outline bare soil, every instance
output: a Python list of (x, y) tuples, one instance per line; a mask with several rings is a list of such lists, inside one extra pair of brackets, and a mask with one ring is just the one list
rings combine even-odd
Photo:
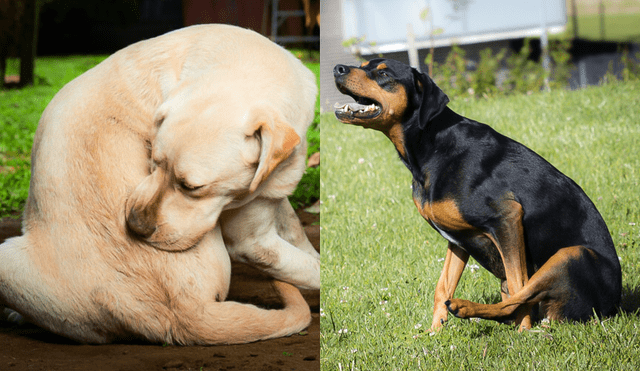
[[(201, 347), (190, 347), (151, 345), (142, 343), (134, 344), (87, 345), (76, 343), (29, 324), (18, 326), (0, 321), (0, 370), (47, 370), (52, 371), (65, 370), (199, 370), (320, 370), (319, 341), (319, 292), (302, 290), (303, 294), (312, 309), (312, 323), (306, 332), (283, 338), (240, 345)], [(253, 268), (242, 264), (234, 264), (232, 268), (231, 288), (228, 300), (243, 302), (270, 307), (281, 305), (279, 298), (271, 286), (269, 278)], [(298, 214), (313, 245), (319, 251), (320, 232), (318, 214), (299, 212)], [(0, 244), (8, 237), (20, 235), (20, 221), (15, 219), (0, 219)]]

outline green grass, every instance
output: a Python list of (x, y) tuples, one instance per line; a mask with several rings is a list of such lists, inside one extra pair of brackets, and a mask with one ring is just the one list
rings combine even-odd
[[(604, 21), (604, 38), (602, 38), (601, 21), (599, 14), (585, 15), (578, 15), (578, 37), (583, 39), (596, 40), (600, 40), (616, 42), (636, 42), (640, 41), (640, 13), (630, 13), (626, 14), (605, 14)], [(568, 37), (573, 37), (573, 18), (568, 16), (565, 34)]]
[[(455, 100), (449, 105), (457, 112), (486, 123), (532, 148), (581, 185), (597, 206), (607, 223), (621, 260), (624, 288), (621, 315), (585, 323), (562, 323), (536, 324), (531, 332), (518, 334), (514, 327), (487, 321), (473, 321), (451, 318), (443, 330), (433, 335), (427, 332), (432, 319), (434, 287), (441, 270), (447, 244), (418, 214), (411, 197), (411, 178), (388, 139), (378, 132), (340, 124), (330, 114), (322, 115), (323, 166), (321, 180), (322, 269), (321, 322), (321, 366), (328, 370), (437, 370), (460, 369), (478, 370), (581, 369), (632, 369), (640, 362), (640, 323), (637, 312), (640, 305), (640, 199), (638, 195), (640, 173), (640, 82), (626, 82), (570, 92), (564, 91), (482, 100)], [(499, 301), (499, 280), (470, 260), (455, 296), (487, 304)]]
[[(39, 58), (36, 63), (36, 85), (22, 89), (6, 90), (0, 90), (0, 217), (11, 215), (16, 216), (22, 208), (28, 194), (30, 174), (30, 155), (33, 138), (39, 118), (47, 104), (59, 89), (74, 78), (102, 61), (107, 56), (85, 56), (81, 57), (69, 57)], [(9, 60), (7, 74), (18, 74), (19, 64), (17, 60)]]
[[(70, 56), (68, 57), (52, 57), (38, 58), (36, 62), (36, 85), (20, 89), (4, 90), (0, 89), (0, 217), (19, 215), (27, 198), (30, 175), (30, 156), (33, 138), (40, 116), (51, 99), (65, 84), (102, 61), (108, 56)], [(307, 170), (295, 195), (291, 199), (292, 204), (297, 208), (313, 202), (319, 198), (319, 168)], [(319, 87), (319, 60), (317, 52), (293, 51), (317, 75)], [(309, 146), (309, 154), (320, 151), (320, 135), (317, 117), (307, 134)], [(19, 64), (15, 59), (9, 61), (7, 75), (18, 74)], [(316, 104), (316, 117), (319, 113), (319, 97)]]

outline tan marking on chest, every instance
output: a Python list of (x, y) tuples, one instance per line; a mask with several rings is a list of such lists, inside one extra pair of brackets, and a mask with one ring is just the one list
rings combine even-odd
[(395, 146), (402, 157), (406, 159), (406, 154), (404, 144), (404, 137), (401, 123), (395, 123), (389, 130), (388, 134), (387, 134), (389, 138)]
[(453, 231), (469, 229), (475, 228), (465, 220), (457, 206), (453, 200), (446, 200), (422, 204), (414, 198), (414, 202), (420, 213), (425, 219), (430, 221), (440, 228), (447, 230)]

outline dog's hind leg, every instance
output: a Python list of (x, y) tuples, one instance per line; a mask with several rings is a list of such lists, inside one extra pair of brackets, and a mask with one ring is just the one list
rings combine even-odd
[[(300, 288), (311, 289), (320, 289), (320, 256), (315, 250), (311, 253), (308, 246), (303, 247), (308, 242), (299, 224), (293, 229), (298, 229), (298, 233), (285, 233), (283, 238), (279, 233), (277, 224), (282, 223), (280, 230), (281, 234), (284, 226), (292, 227), (291, 217), (284, 218), (288, 224), (282, 222), (277, 215), (282, 200), (257, 199), (239, 209), (226, 211), (221, 215), (220, 220), (224, 241), (230, 256), (234, 260), (249, 264), (266, 272), (276, 279), (290, 283)], [(296, 247), (292, 242), (302, 244)]]
[(238, 344), (292, 335), (305, 329), (311, 321), (311, 313), (308, 305), (297, 288), (284, 282), (274, 281), (274, 285), (281, 297), (284, 305), (284, 309), (274, 310), (262, 309), (252, 305), (228, 301), (220, 302), (211, 301), (197, 308), (184, 308), (176, 319), (177, 325), (172, 328), (172, 336), (175, 343), (186, 345)]
[[(516, 201), (511, 199), (512, 195), (498, 204), (501, 217), (494, 229), (493, 233), (486, 234), (499, 251), (503, 262), (506, 278), (506, 286), (510, 295), (518, 292), (528, 283), (528, 274), (526, 262), (526, 251), (524, 239), (524, 228), (522, 223), (524, 212), (521, 204)], [(519, 327), (519, 332), (523, 329), (530, 329), (531, 325), (531, 305), (524, 305), (519, 308), (515, 317), (515, 322)]]
[(556, 320), (567, 318), (579, 320), (586, 320), (592, 315), (594, 310), (599, 314), (611, 314), (614, 310), (619, 301), (619, 290), (609, 284), (605, 276), (606, 272), (602, 267), (603, 263), (602, 258), (590, 249), (580, 246), (575, 246), (560, 249), (534, 274), (523, 288), (502, 302), (495, 304), (481, 304), (459, 299), (450, 299), (445, 304), (450, 312), (458, 318), (470, 318), (475, 317), (499, 321), (504, 321), (515, 318), (521, 309), (530, 307), (541, 302), (546, 305), (546, 317)]

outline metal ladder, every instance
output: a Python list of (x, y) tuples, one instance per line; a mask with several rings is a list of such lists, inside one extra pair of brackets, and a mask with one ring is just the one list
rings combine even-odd
[[(286, 10), (282, 11), (278, 9), (279, 1), (277, 0), (271, 0), (271, 40), (277, 43), (281, 44), (301, 42), (319, 42), (319, 36), (277, 36), (277, 29), (281, 26), (288, 17), (305, 17), (305, 13), (304, 10)], [(266, 7), (269, 1), (265, 1), (265, 5)]]

